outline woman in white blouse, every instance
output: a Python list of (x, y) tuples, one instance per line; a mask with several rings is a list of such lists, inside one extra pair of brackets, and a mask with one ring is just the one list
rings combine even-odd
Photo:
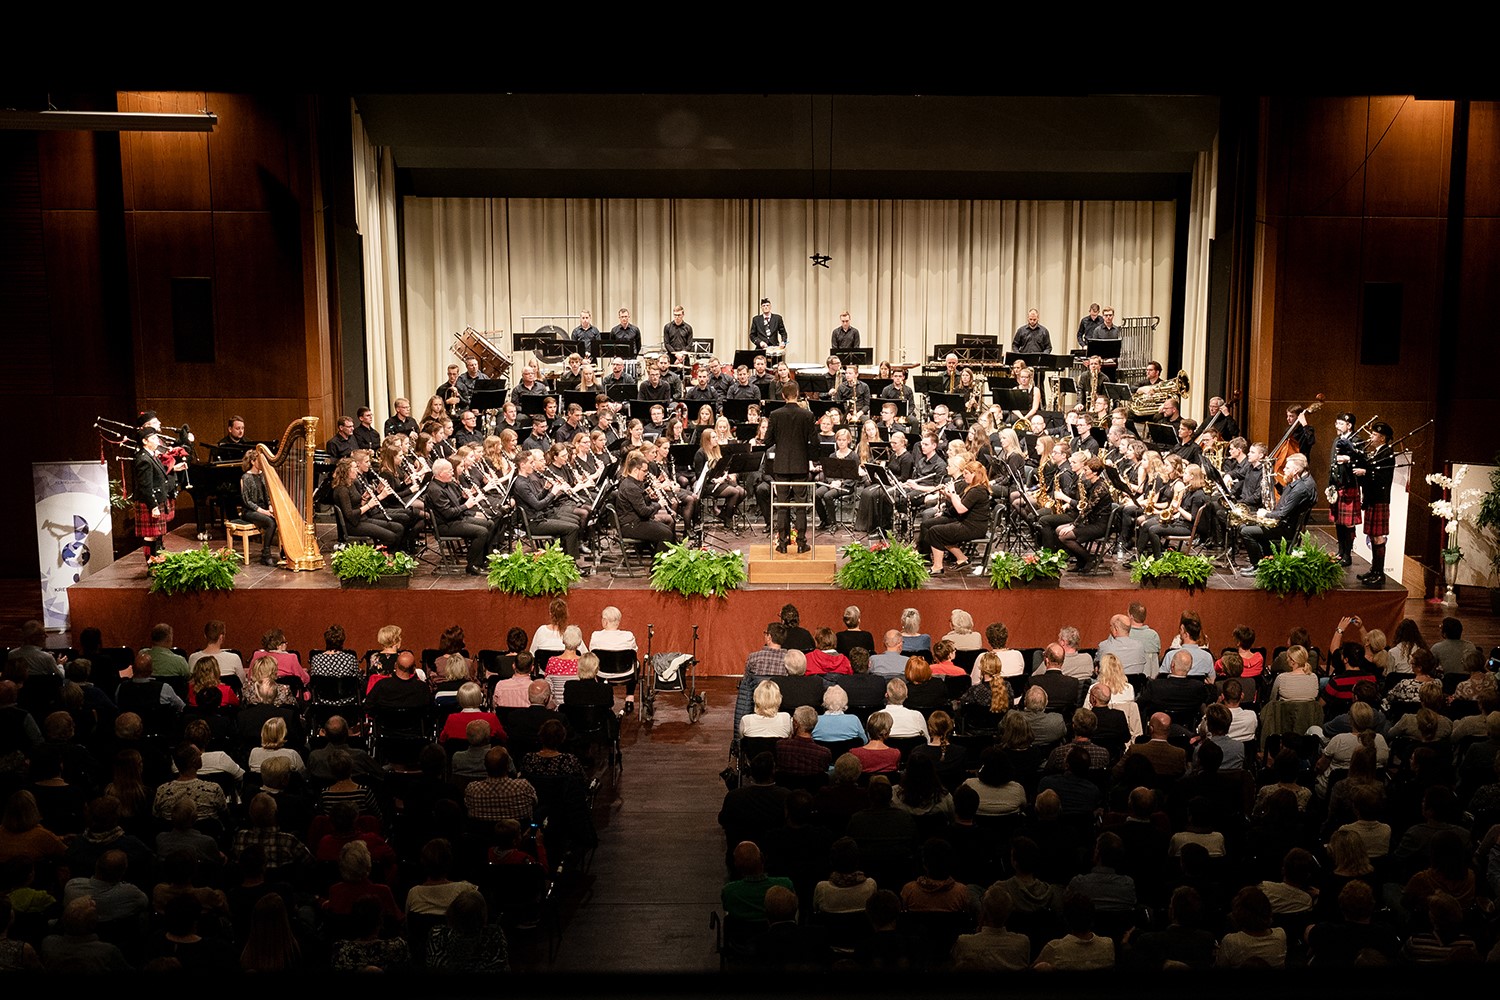
[(753, 694), (754, 712), (743, 716), (740, 723), (740, 737), (766, 737), (783, 738), (792, 735), (792, 720), (790, 714), (780, 711), (782, 697), (780, 688), (774, 681), (762, 680), (756, 687)]

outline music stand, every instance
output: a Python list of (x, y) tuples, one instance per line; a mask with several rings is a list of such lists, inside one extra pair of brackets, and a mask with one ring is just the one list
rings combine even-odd
[(761, 406), (759, 402), (746, 399), (726, 399), (721, 402), (722, 414), (730, 419), (731, 423), (743, 423), (749, 420), (748, 411), (751, 405)]
[(956, 334), (956, 343), (959, 345), (999, 345), (999, 339), (997, 335), (992, 335), (969, 333)]
[(929, 409), (934, 409), (940, 405), (946, 406), (951, 414), (961, 417), (965, 414), (964, 398), (961, 394), (941, 392), (928, 392)]
[(649, 424), (651, 406), (658, 406), (662, 407), (665, 420), (668, 415), (669, 409), (673, 404), (665, 401), (653, 400), (632, 399), (625, 402), (630, 419), (640, 419), (644, 426)]
[(1123, 338), (1090, 340), (1087, 350), (1088, 356), (1099, 356), (1106, 365), (1112, 362), (1118, 363), (1123, 345)]
[(685, 442), (670, 445), (669, 452), (672, 460), (677, 468), (690, 469), (693, 463), (698, 447), (696, 443)]
[(507, 399), (506, 390), (502, 387), (493, 389), (489, 388), (483, 389), (476, 388), (471, 397), (471, 409), (482, 411), (490, 411), (502, 409)]
[(690, 353), (701, 356), (711, 356), (714, 352), (714, 339), (694, 337), (690, 343)]
[(591, 391), (583, 391), (569, 390), (563, 392), (560, 407), (565, 414), (568, 405), (578, 404), (586, 413), (595, 409), (597, 392)]
[(1106, 464), (1103, 470), (1103, 474), (1107, 482), (1114, 488), (1126, 496), (1133, 495), (1132, 491), (1118, 468), (1114, 465)]
[(1106, 382), (1101, 385), (1101, 390), (1108, 400), (1125, 404), (1132, 398), (1133, 392), (1128, 384), (1117, 382)]
[(816, 420), (820, 420), (823, 415), (832, 410), (842, 410), (837, 401), (830, 398), (820, 398), (818, 399), (807, 399), (805, 401), (809, 409), (813, 414)]
[(798, 384), (800, 392), (804, 394), (813, 393), (825, 394), (832, 390), (832, 379), (825, 371), (812, 373), (793, 373)]
[(946, 375), (919, 375), (910, 380), (911, 386), (915, 392), (930, 394), (943, 391), (947, 383)]
[(755, 438), (759, 430), (759, 426), (758, 422), (745, 422), (735, 424), (735, 434), (737, 439), (741, 441), (748, 442)]
[(855, 349), (835, 350), (830, 352), (831, 356), (838, 357), (845, 366), (873, 365), (873, 348), (853, 348)]
[(1016, 360), (1024, 360), (1029, 367), (1054, 367), (1047, 363), (1050, 356), (1045, 353), (1032, 353), (1006, 352), (1004, 358), (1005, 364), (1013, 366)]
[(1145, 425), (1152, 444), (1167, 449), (1175, 447), (1180, 443), (1177, 433), (1170, 424), (1152, 421), (1147, 421)]
[(611, 385), (605, 391), (609, 399), (613, 402), (627, 402), (635, 399), (638, 391), (638, 383), (632, 382), (620, 382)]
[(1008, 412), (1016, 411), (1025, 414), (1030, 410), (1032, 401), (1032, 392), (1028, 390), (996, 388), (992, 391), (992, 396), (995, 402)]
[(547, 349), (544, 345), (553, 345), (558, 343), (551, 335), (531, 333), (513, 333), (513, 351), (518, 352), (527, 352), (540, 355)]
[(1059, 394), (1063, 394), (1076, 395), (1078, 391), (1076, 382), (1074, 378), (1063, 376), (1059, 376), (1057, 384)]
[(733, 367), (737, 369), (742, 366), (753, 371), (753, 365), (754, 359), (758, 356), (764, 356), (764, 352), (759, 349), (736, 349), (733, 358)]
[(884, 389), (893, 384), (893, 378), (866, 377), (862, 376), (860, 380), (869, 386), (871, 391), (872, 400), (879, 398)]
[(598, 358), (603, 359), (623, 358), (628, 360), (635, 357), (634, 344), (617, 341), (600, 341), (598, 347)]

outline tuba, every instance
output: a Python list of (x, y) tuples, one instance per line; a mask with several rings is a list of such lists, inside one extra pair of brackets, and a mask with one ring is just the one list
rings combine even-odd
[(1158, 416), (1165, 401), (1169, 399), (1179, 400), (1188, 397), (1190, 388), (1189, 377), (1185, 370), (1179, 370), (1178, 374), (1172, 379), (1141, 389), (1128, 403), (1131, 415), (1138, 418)]

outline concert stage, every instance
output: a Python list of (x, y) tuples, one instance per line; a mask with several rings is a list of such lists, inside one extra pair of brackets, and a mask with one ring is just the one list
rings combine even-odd
[[(1251, 580), (1219, 571), (1202, 591), (1132, 587), (1126, 570), (1117, 568), (1112, 576), (1064, 576), (1059, 587), (994, 591), (987, 576), (947, 573), (919, 591), (886, 593), (789, 584), (753, 584), (722, 599), (693, 599), (651, 591), (647, 576), (612, 580), (606, 570), (583, 579), (568, 596), (572, 619), (588, 634), (598, 626), (601, 609), (617, 605), (644, 650), (647, 624), (655, 624), (654, 651), (692, 649), (692, 625), (699, 625), (698, 653), (704, 674), (740, 674), (746, 653), (761, 644), (764, 625), (778, 618), (783, 603), (797, 604), (804, 627), (841, 629), (842, 612), (850, 603), (862, 608), (862, 627), (880, 638), (885, 628), (898, 627), (901, 610), (913, 606), (922, 613), (923, 629), (937, 639), (949, 630), (949, 612), (957, 606), (972, 613), (978, 630), (996, 620), (1009, 626), (1011, 647), (1038, 647), (1055, 640), (1059, 626), (1078, 626), (1087, 647), (1106, 637), (1108, 617), (1137, 599), (1148, 608), (1148, 623), (1170, 642), (1183, 609), (1200, 613), (1211, 650), (1232, 644), (1231, 629), (1244, 623), (1256, 630), (1258, 646), (1284, 646), (1289, 628), (1307, 626), (1316, 645), (1324, 645), (1341, 615), (1355, 615), (1390, 635), (1401, 618), (1408, 592), (1397, 584), (1367, 590), (1354, 579), (1363, 569), (1358, 563), (1348, 571), (1348, 587), (1315, 600), (1278, 597), (1252, 589)], [(469, 649), (503, 648), (507, 629), (516, 625), (530, 632), (547, 620), (547, 598), (519, 599), (489, 591), (481, 578), (435, 575), (429, 564), (420, 565), (407, 590), (343, 590), (330, 570), (296, 573), (254, 564), (241, 568), (234, 591), (171, 597), (148, 594), (143, 555), (137, 550), (69, 589), (73, 633), (90, 626), (101, 628), (105, 645), (144, 646), (152, 626), (163, 621), (175, 627), (175, 644), (189, 650), (200, 648), (203, 622), (216, 618), (228, 624), (227, 646), (249, 653), (267, 628), (282, 627), (293, 651), (321, 649), (323, 629), (336, 622), (347, 630), (347, 647), (360, 653), (375, 646), (375, 632), (386, 624), (402, 627), (405, 647), (434, 647), (444, 627), (462, 625)], [(718, 547), (743, 549), (764, 539), (759, 533), (739, 538), (711, 533), (709, 541)], [(196, 545), (191, 527), (180, 527), (167, 538), (171, 551)], [(848, 544), (850, 534), (819, 532), (818, 548)], [(320, 526), (320, 542), (327, 557), (333, 545)]]

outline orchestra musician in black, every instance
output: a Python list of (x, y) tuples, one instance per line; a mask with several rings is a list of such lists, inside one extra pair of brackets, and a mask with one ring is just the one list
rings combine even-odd
[[(474, 576), (486, 576), (488, 556), (495, 544), (500, 521), (491, 521), (483, 517), (477, 510), (483, 500), (479, 495), (467, 496), (454, 477), (453, 464), (444, 458), (433, 462), (431, 481), (427, 485), (424, 496), (428, 509), (432, 511), (441, 534), (459, 536), (468, 540), (467, 573)], [(526, 452), (529, 457), (536, 453)]]
[(251, 450), (242, 459), (244, 471), (240, 479), (241, 519), (254, 524), (262, 530), (262, 542), (260, 560), (263, 565), (274, 566), (278, 564), (275, 554), (278, 549), (277, 540), (277, 523), (270, 505), (269, 495), (264, 476), (259, 452)]
[(653, 551), (660, 551), (665, 545), (676, 538), (673, 514), (646, 492), (647, 462), (640, 452), (634, 451), (627, 456), (624, 463), (624, 474), (614, 495), (614, 499), (622, 537), (652, 542)]
[(760, 312), (752, 318), (750, 330), (750, 341), (756, 349), (765, 350), (771, 347), (786, 347), (789, 338), (787, 329), (781, 316), (772, 312), (771, 302), (769, 298), (762, 298), (760, 302)]
[[(369, 537), (392, 551), (408, 547), (406, 526), (392, 519), (382, 506), (381, 499), (375, 490), (361, 482), (354, 457), (339, 460), (333, 474), (331, 496), (333, 503), (339, 508), (348, 535)], [(365, 467), (368, 471), (368, 453), (361, 451), (365, 458)]]

